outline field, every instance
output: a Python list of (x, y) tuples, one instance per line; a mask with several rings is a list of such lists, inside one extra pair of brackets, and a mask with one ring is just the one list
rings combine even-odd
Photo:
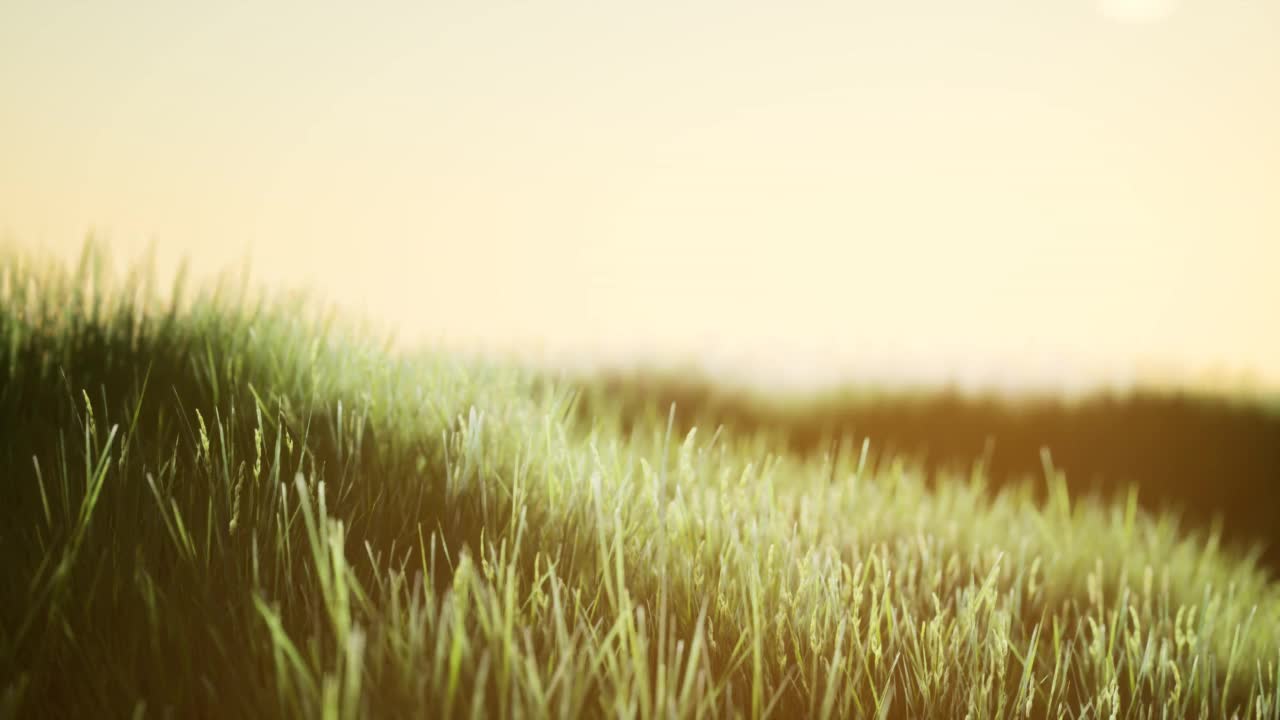
[[(829, 398), (766, 407), (755, 401), (722, 402), (663, 380), (606, 383), (563, 378), (430, 352), (406, 352), (305, 297), (266, 297), (233, 285), (162, 292), (145, 270), (116, 279), (91, 252), (76, 269), (6, 257), (0, 282), (0, 549), (0, 717), (925, 717), (1280, 718), (1280, 597), (1270, 553), (1251, 544), (1267, 538), (1276, 460), (1275, 412), (1253, 402), (1153, 396), (1013, 410), (990, 401)], [(986, 430), (1013, 440), (988, 449)]]

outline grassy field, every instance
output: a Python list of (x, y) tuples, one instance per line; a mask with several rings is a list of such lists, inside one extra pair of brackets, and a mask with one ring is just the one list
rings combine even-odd
[(663, 411), (657, 395), (638, 406), (522, 371), (429, 353), (404, 353), (305, 298), (264, 299), (231, 286), (160, 300), (145, 271), (115, 282), (90, 255), (73, 271), (6, 258), (0, 280), (0, 551), (0, 716), (260, 717), (1098, 717), (1103, 718), (1280, 717), (1280, 591), (1260, 561), (1213, 533), (1144, 506), (1135, 492), (1083, 495), (1048, 455), (1038, 476), (1006, 481), (987, 459), (945, 464), (884, 452), (836, 424), (797, 445), (795, 426), (698, 424), (713, 412)]
[[(993, 486), (1043, 477), (1044, 449), (1050, 449), (1053, 465), (1064, 472), (1071, 497), (1094, 495), (1120, 502), (1135, 488), (1141, 508), (1175, 513), (1187, 527), (1217, 527), (1224, 541), (1242, 552), (1255, 551), (1273, 574), (1280, 574), (1280, 525), (1273, 500), (1280, 485), (1280, 397), (1259, 390), (1203, 391), (1180, 387), (1141, 386), (1121, 392), (1100, 390), (1071, 396), (985, 393), (947, 389), (838, 388), (807, 393), (768, 394), (757, 388), (736, 387), (687, 371), (678, 373), (649, 371), (578, 377), (581, 398), (576, 408), (585, 423), (609, 413), (629, 427), (642, 418), (664, 421), (673, 405), (676, 432), (686, 432), (696, 426), (724, 428), (724, 432), (773, 435), (775, 448), (806, 457), (840, 452), (840, 438), (871, 436), (878, 455), (908, 454), (930, 474), (970, 467), (979, 458)], [(1048, 486), (1037, 484), (1042, 497)]]

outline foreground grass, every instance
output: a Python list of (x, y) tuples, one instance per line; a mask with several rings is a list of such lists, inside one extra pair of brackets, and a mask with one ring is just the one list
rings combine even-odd
[(0, 716), (131, 716), (750, 717), (1280, 717), (1280, 594), (1255, 563), (1136, 504), (1075, 498), (1051, 463), (1041, 485), (990, 486), (983, 466), (930, 478), (909, 461), (871, 458), (864, 442), (844, 436), (830, 453), (785, 454), (769, 433), (676, 432), (672, 415), (624, 427), (615, 413), (580, 419), (570, 394), (517, 371), (431, 355), (403, 356), (300, 300), (268, 301), (223, 291), (158, 306), (142, 277), (112, 289), (92, 261), (73, 274), (9, 261), (0, 280), (0, 554)]

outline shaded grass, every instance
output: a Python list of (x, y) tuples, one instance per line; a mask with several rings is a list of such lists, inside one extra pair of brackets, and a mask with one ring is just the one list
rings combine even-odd
[(774, 433), (683, 429), (672, 415), (636, 419), (620, 411), (575, 414), (575, 392), (520, 371), (427, 354), (400, 354), (302, 299), (275, 301), (223, 289), (161, 304), (138, 278), (115, 288), (89, 254), (77, 273), (9, 260), (0, 282), (0, 460), (4, 485), (0, 514), (0, 713), (30, 715), (320, 716), (935, 717), (1275, 717), (1280, 711), (1280, 593), (1259, 568), (1136, 503), (1074, 497), (1059, 467), (1034, 482), (994, 485), (982, 463), (930, 474), (910, 457), (876, 457), (857, 435), (838, 435), (832, 453), (789, 453)]

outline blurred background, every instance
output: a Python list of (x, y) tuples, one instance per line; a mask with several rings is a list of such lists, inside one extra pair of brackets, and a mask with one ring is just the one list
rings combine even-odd
[(403, 340), (575, 365), (692, 365), (785, 388), (841, 381), (1013, 388), (1124, 386), (1138, 378), (1262, 387), (1280, 384), (1280, 283), (1280, 4), (1270, 0), (1011, 0), (769, 3), (432, 2), (398, 5), (6, 1), (0, 11), (0, 238), (71, 257), (91, 232), (127, 261), (153, 246), (162, 278), (187, 257), (196, 277), (250, 262), (256, 283), (310, 289), (394, 328)]

